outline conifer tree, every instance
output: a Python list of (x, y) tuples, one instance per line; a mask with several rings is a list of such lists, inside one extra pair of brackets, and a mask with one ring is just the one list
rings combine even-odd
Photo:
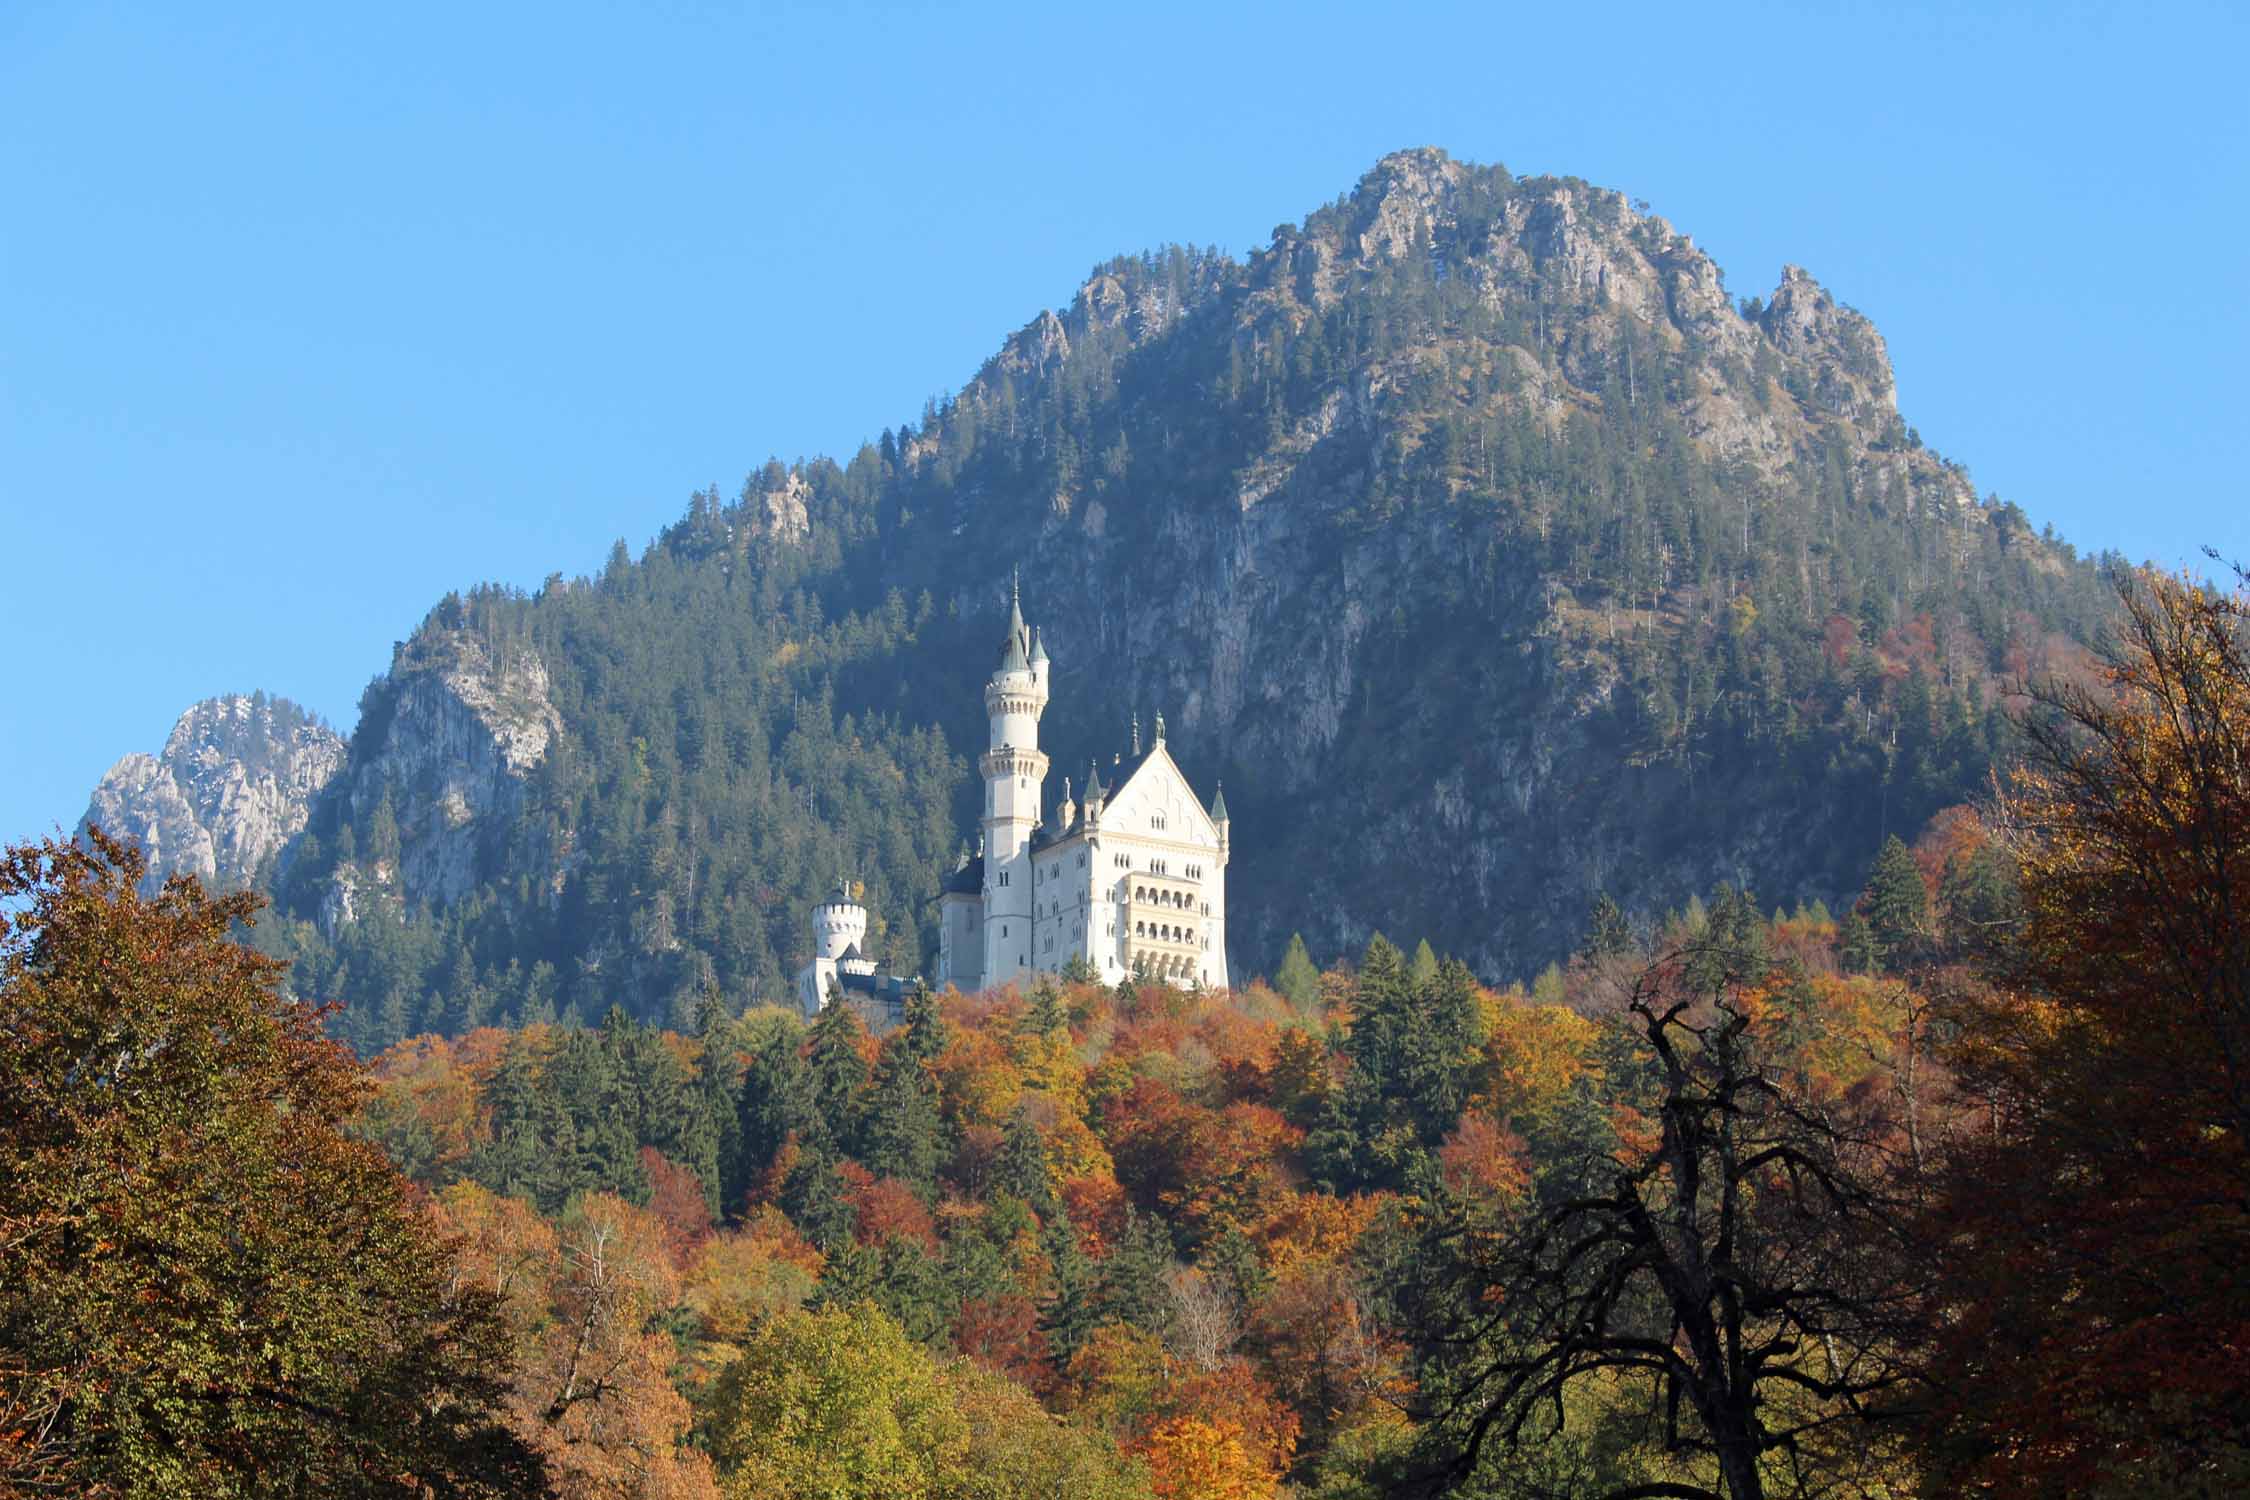
[(1310, 1010), (1318, 1005), (1320, 998), (1320, 974), (1312, 962), (1301, 935), (1293, 933), (1272, 982), (1272, 987), (1300, 1010)]
[(863, 1161), (877, 1175), (897, 1177), (926, 1198), (935, 1190), (938, 1165), (944, 1153), (943, 1128), (936, 1085), (926, 1068), (911, 1020), (887, 1040), (876, 1069), (863, 1130)]
[(809, 1031), (806, 1061), (817, 1128), (837, 1151), (848, 1155), (857, 1149), (869, 1072), (862, 1046), (868, 1033), (856, 1013), (832, 985), (828, 1004), (822, 1008)]
[(1102, 1313), (1099, 1280), (1094, 1266), (1084, 1253), (1068, 1214), (1058, 1206), (1046, 1219), (1040, 1231), (1040, 1248), (1049, 1265), (1050, 1289), (1039, 1310), (1039, 1327), (1046, 1340), (1047, 1351), (1058, 1367), (1064, 1366), (1100, 1322)]
[(1009, 1117), (993, 1178), (997, 1189), (1020, 1200), (1043, 1218), (1055, 1212), (1055, 1199), (1045, 1143), (1026, 1106), (1020, 1103)]
[(1629, 922), (1615, 901), (1605, 891), (1597, 894), (1589, 915), (1587, 932), (1581, 950), (1593, 958), (1611, 957), (1631, 951), (1634, 941)]
[(770, 1033), (750, 1056), (743, 1076), (737, 1109), (740, 1157), (739, 1180), (745, 1188), (769, 1169), (789, 1138), (820, 1138), (810, 1077), (800, 1049), (801, 1029), (792, 1024)]
[(1866, 920), (1880, 961), (1893, 964), (1917, 955), (1928, 938), (1929, 919), (1927, 891), (1911, 853), (1896, 834), (1887, 837), (1873, 865), (1863, 902)]

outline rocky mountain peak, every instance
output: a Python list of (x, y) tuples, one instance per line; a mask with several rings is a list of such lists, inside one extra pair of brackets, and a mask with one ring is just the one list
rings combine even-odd
[(172, 873), (191, 873), (208, 884), (230, 887), (249, 884), (306, 824), (314, 800), (343, 764), (346, 744), (330, 728), (291, 702), (259, 693), (227, 695), (197, 702), (178, 718), (159, 756), (136, 753), (122, 757), (98, 783), (79, 826), (95, 825), (141, 845), (150, 863), (144, 885), (153, 892)]

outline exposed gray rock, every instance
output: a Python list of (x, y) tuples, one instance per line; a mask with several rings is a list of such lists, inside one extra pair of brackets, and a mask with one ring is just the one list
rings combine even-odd
[(290, 840), (305, 827), (312, 805), (343, 763), (345, 744), (332, 730), (286, 700), (232, 694), (199, 702), (180, 716), (159, 756), (128, 754), (111, 768), (94, 790), (80, 829), (92, 824), (139, 844), (149, 860), (144, 885), (152, 891), (171, 873), (191, 873), (208, 884), (229, 888), (250, 884), (270, 861), (279, 862)]
[[(338, 790), (354, 827), (372, 828), (386, 804), (397, 836), (396, 895), (410, 905), (444, 906), (467, 892), (477, 881), (493, 830), (504, 830), (524, 804), (527, 777), (543, 761), (562, 720), (550, 700), (548, 672), (528, 648), (495, 652), (474, 632), (426, 631), (395, 660), (381, 697), (382, 718), (364, 727), (355, 741), (353, 762)], [(361, 853), (376, 862), (363, 870), (340, 868), (338, 878), (354, 885), (324, 899), (324, 914), (333, 922), (349, 921), (370, 887), (391, 887), (388, 853), (362, 844)]]

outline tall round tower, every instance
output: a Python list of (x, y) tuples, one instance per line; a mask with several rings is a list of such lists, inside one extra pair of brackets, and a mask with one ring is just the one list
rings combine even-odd
[(1038, 725), (1048, 700), (1048, 661), (1042, 641), (1024, 625), (1018, 592), (1012, 588), (1009, 622), (998, 665), (984, 693), (990, 731), (989, 747), (979, 761), (985, 785), (982, 825), (985, 837), (985, 985), (1003, 984), (1028, 969), (1032, 958), (1033, 889), (1029, 846), (1040, 817), (1043, 782), (1049, 761), (1038, 747)]
[(845, 882), (839, 879), (830, 894), (813, 909), (812, 920), (817, 958), (832, 961), (839, 959), (850, 949), (864, 942), (868, 921), (867, 909), (853, 897)]

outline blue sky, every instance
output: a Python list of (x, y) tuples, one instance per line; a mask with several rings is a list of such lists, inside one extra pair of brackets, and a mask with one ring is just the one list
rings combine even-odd
[(1715, 254), (1737, 296), (1769, 292), (1784, 262), (1800, 263), (1886, 332), (1908, 421), (1976, 478), (2078, 544), (2180, 565), (2206, 543), (2250, 557), (2250, 518), (2237, 455), (2249, 328), (2243, 13), (2222, 5), (1609, 5), (1592, 14), (1554, 5), (716, 6), (139, 6), (0, 2), (0, 552), (8, 561), (7, 693), (0, 695), (0, 840), (70, 825), (112, 759), (160, 740), (196, 697), (263, 686), (349, 725), (360, 690), (447, 588), (594, 570), (614, 537), (640, 546), (706, 482), (730, 492), (765, 457), (842, 454), (966, 379), (997, 343), (1111, 254), (1177, 240), (1244, 251), (1350, 186), (1384, 151), (1424, 143), (1519, 171), (1572, 173), (1645, 199)]

